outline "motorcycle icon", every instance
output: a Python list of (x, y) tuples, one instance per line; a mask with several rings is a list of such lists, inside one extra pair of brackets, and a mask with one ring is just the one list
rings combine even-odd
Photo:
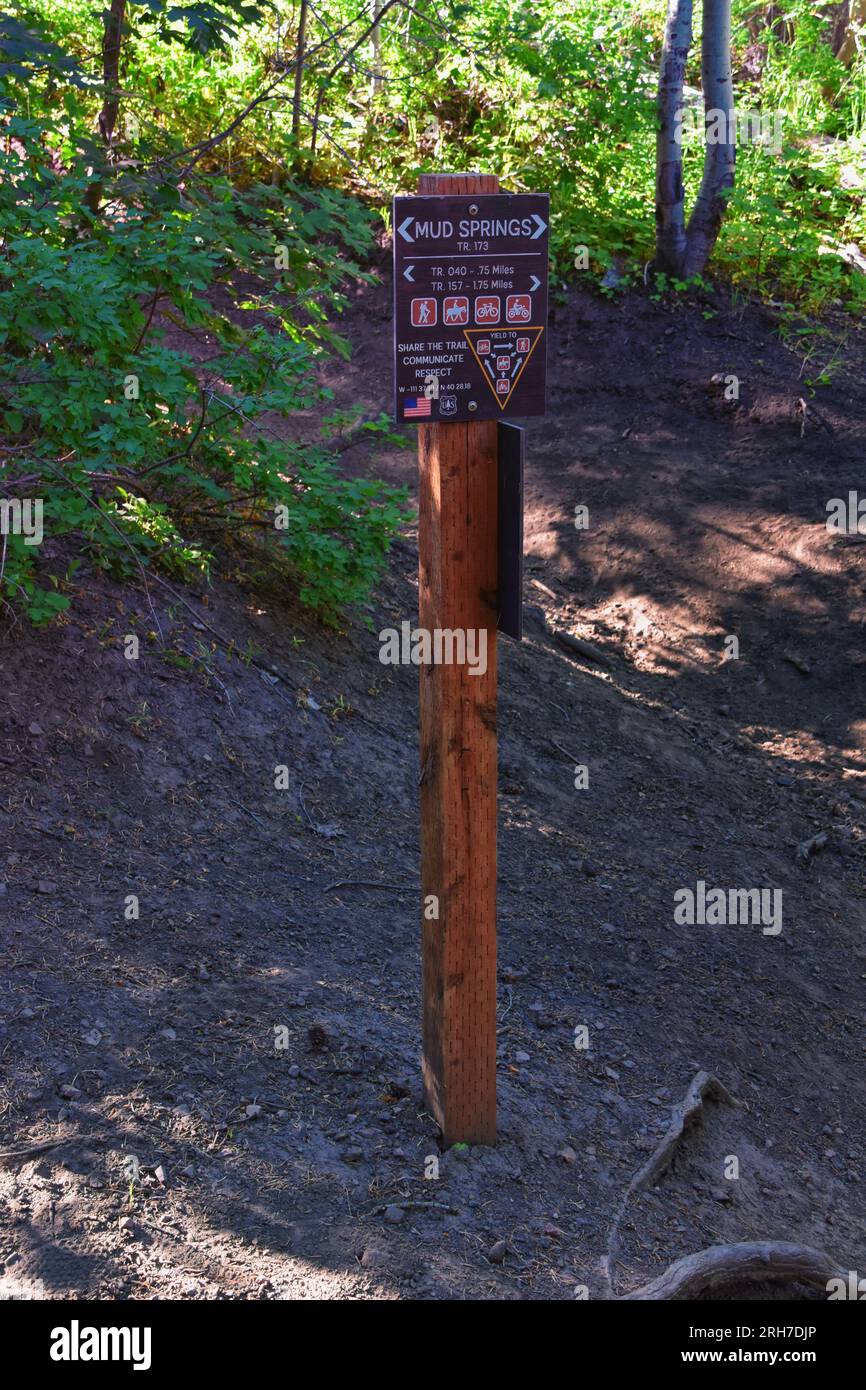
[(529, 295), (512, 295), (507, 297), (506, 306), (506, 322), (525, 322), (531, 318), (531, 300)]

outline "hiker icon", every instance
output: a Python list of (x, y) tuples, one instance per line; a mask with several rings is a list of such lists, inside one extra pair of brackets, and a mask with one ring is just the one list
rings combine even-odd
[(414, 298), (411, 302), (411, 321), (413, 326), (434, 326), (437, 322), (437, 304), (435, 298)]

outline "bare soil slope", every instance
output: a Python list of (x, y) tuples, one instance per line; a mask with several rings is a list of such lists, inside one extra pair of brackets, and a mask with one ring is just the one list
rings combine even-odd
[[(415, 538), (400, 541), (365, 625), (323, 633), (284, 594), (250, 595), (220, 579), (206, 596), (119, 588), (85, 570), (71, 617), (58, 632), (7, 631), (0, 652), (0, 927), (3, 955), (0, 1021), (0, 1285), (49, 1297), (557, 1298), (608, 1293), (599, 1266), (618, 1204), (698, 1068), (713, 1072), (742, 1104), (711, 1107), (658, 1187), (627, 1206), (614, 1291), (635, 1289), (677, 1256), (716, 1242), (776, 1237), (825, 1247), (846, 1269), (864, 1264), (864, 1057), (866, 749), (866, 546), (832, 539), (824, 525), (826, 502), (866, 483), (863, 333), (851, 335), (847, 363), (815, 400), (764, 315), (665, 308), (636, 297), (613, 305), (576, 291), (550, 322), (550, 414), (528, 431), (526, 642), (502, 645), (500, 691), (500, 1144), (442, 1155), (420, 1096), (416, 672), (379, 665), (377, 630), (415, 615)], [(328, 373), (338, 404), (388, 408), (390, 328), (386, 284), (360, 294), (345, 324), (357, 354)], [(783, 930), (674, 924), (674, 892), (696, 885), (783, 890)], [(344, 453), (347, 466), (413, 482), (415, 452), (361, 445)], [(565, 649), (548, 629), (571, 631), (597, 648), (595, 660)], [(122, 637), (142, 634), (141, 660), (124, 659)], [(726, 401), (717, 375), (739, 377), (740, 400)], [(796, 847), (824, 831), (824, 850), (804, 858)], [(574, 1049), (575, 1026), (589, 1027), (589, 1051)], [(575, 505), (589, 507), (589, 529), (574, 529)], [(576, 763), (589, 767), (589, 788), (574, 789)], [(438, 1156), (440, 1178), (424, 1178), (427, 1156)], [(724, 659), (729, 635), (739, 639), (739, 659)], [(739, 1180), (723, 1176), (728, 1157), (739, 1159)], [(128, 1156), (140, 1164), (130, 1193)]]

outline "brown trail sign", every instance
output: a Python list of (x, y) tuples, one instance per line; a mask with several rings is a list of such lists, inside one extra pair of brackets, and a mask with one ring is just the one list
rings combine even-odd
[[(546, 323), (548, 198), (544, 195), (500, 195), (495, 175), (422, 175), (417, 198), (395, 200), (395, 395), (397, 418), (422, 420), (419, 430), (419, 627), (431, 636), (442, 633), (484, 636), (486, 662), (432, 661), (420, 666), (420, 776), (422, 871), (423, 1063), (426, 1099), (443, 1132), (445, 1144), (496, 1142), (496, 1013), (497, 619), (503, 612), (502, 628), (519, 636), (520, 528), (521, 434), (513, 428), (498, 452), (502, 415), (542, 413), (544, 406), (544, 331)], [(498, 590), (507, 573), (512, 591), (507, 600)], [(508, 557), (499, 567), (499, 536)], [(506, 239), (519, 252), (504, 256)], [(460, 245), (443, 245), (455, 235)]]
[[(393, 202), (395, 419), (471, 421), (543, 414), (545, 408), (549, 196), (474, 190), (475, 197), (457, 196), (440, 181), (461, 176), (424, 176), (419, 197), (397, 197)], [(424, 178), (439, 179), (439, 192), (425, 197)]]

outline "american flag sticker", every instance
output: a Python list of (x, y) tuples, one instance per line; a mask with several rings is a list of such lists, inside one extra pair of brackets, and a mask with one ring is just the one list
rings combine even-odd
[(403, 419), (425, 417), (431, 416), (431, 398), (424, 396), (420, 397), (408, 397), (404, 399)]

